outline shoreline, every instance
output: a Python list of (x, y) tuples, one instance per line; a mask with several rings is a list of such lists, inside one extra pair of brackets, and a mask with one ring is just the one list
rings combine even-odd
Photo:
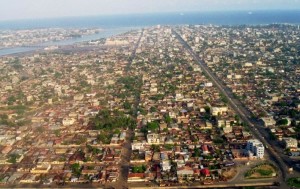
[(59, 50), (60, 49), (64, 47), (86, 42), (103, 38), (106, 38), (119, 35), (125, 33), (134, 29), (139, 29), (141, 28), (122, 27), (109, 30), (102, 29), (100, 33), (90, 35), (86, 35), (79, 38), (74, 38), (58, 41), (42, 43), (26, 47), (20, 47), (4, 48), (0, 49), (0, 57), (7, 56), (14, 56), (22, 54), (31, 53), (35, 51), (46, 51), (45, 48), (53, 46), (57, 46)]

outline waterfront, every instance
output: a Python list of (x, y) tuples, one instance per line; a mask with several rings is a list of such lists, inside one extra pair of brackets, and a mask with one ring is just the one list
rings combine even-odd
[(99, 39), (113, 36), (127, 32), (134, 29), (136, 29), (139, 27), (122, 27), (120, 28), (114, 28), (101, 30), (100, 32), (96, 34), (83, 36), (78, 38), (74, 38), (60, 41), (55, 41), (38, 44), (33, 46), (23, 47), (17, 47), (0, 49), (0, 56), (9, 55), (14, 54), (27, 52), (44, 49), (45, 47), (50, 46), (60, 46), (71, 45), (77, 43)]

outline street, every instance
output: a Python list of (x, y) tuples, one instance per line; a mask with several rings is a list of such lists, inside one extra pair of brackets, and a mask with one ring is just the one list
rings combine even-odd
[(208, 74), (207, 75), (211, 80), (217, 87), (221, 93), (222, 94), (228, 99), (228, 104), (244, 122), (245, 123), (249, 126), (249, 130), (253, 133), (254, 137), (255, 137), (261, 141), (266, 148), (265, 148), (268, 153), (271, 160), (276, 163), (280, 170), (281, 177), (279, 182), (284, 185), (284, 181), (292, 175), (288, 175), (289, 169), (289, 165), (286, 164), (285, 158), (282, 157), (282, 154), (279, 155), (274, 149), (272, 145), (265, 139), (269, 136), (262, 135), (256, 128), (260, 127), (257, 122), (256, 122), (251, 119), (252, 113), (248, 111), (245, 107), (239, 100), (235, 99), (233, 94), (229, 88), (224, 85), (222, 81), (213, 73), (212, 72), (202, 60), (194, 53), (192, 49), (182, 38), (174, 29), (172, 31), (184, 47), (199, 64), (204, 73)]

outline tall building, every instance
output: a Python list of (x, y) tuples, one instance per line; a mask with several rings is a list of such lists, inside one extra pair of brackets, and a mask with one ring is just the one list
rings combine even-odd
[(247, 143), (246, 150), (247, 150), (253, 153), (255, 157), (256, 156), (258, 158), (263, 158), (264, 156), (264, 151), (265, 149), (263, 145), (259, 140), (255, 139), (250, 139), (252, 140), (248, 140)]

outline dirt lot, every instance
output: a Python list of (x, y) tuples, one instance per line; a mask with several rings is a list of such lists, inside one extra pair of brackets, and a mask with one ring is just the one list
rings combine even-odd
[(222, 175), (223, 176), (227, 179), (231, 179), (232, 178), (236, 175), (237, 171), (235, 168), (230, 168), (230, 169), (223, 172)]

